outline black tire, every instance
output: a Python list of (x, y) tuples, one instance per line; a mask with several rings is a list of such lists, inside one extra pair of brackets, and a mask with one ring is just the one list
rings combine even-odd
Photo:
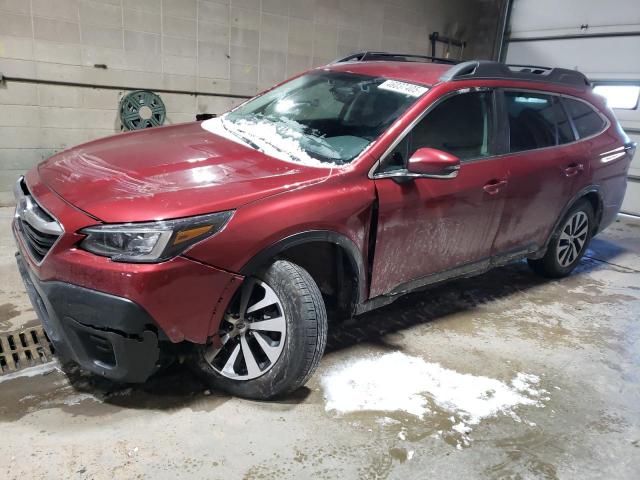
[[(532, 270), (539, 275), (549, 278), (561, 278), (570, 274), (575, 268), (586, 251), (594, 232), (595, 220), (594, 210), (590, 202), (584, 198), (575, 203), (563, 218), (554, 232), (550, 241), (544, 257), (537, 259), (528, 259), (528, 263)], [(588, 221), (586, 237), (576, 256), (567, 265), (562, 265), (559, 260), (560, 238), (563, 231), (567, 225), (567, 222), (575, 216), (579, 212), (583, 212)]]
[(327, 315), (320, 291), (316, 283), (306, 270), (291, 262), (279, 259), (254, 277), (266, 283), (276, 294), (282, 306), (286, 324), (285, 343), (279, 357), (265, 373), (255, 378), (244, 380), (228, 378), (217, 371), (213, 367), (204, 357), (206, 346), (197, 346), (193, 364), (208, 384), (214, 389), (219, 389), (236, 396), (252, 399), (264, 400), (288, 394), (294, 391), (306, 383), (317, 367), (326, 345), (327, 333)]

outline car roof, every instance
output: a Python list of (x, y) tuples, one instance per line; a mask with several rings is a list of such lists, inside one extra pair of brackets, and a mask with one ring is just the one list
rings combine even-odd
[(590, 88), (590, 82), (583, 74), (575, 70), (528, 65), (510, 65), (495, 61), (473, 60), (458, 62), (446, 59), (416, 55), (379, 52), (362, 52), (354, 54), (320, 68), (332, 71), (360, 74), (386, 78), (431, 86), (437, 83), (461, 80), (492, 80), (526, 82), (543, 85), (545, 90), (554, 91), (564, 87), (584, 91)]
[(450, 70), (452, 65), (448, 64), (417, 62), (393, 61), (376, 61), (358, 62), (351, 62), (335, 63), (319, 68), (332, 71), (351, 73), (391, 79), (430, 86), (440, 81), (440, 77)]

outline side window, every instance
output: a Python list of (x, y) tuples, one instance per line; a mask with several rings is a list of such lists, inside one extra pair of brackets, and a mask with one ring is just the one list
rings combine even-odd
[[(557, 145), (556, 138), (560, 136), (559, 114), (558, 109), (562, 111), (561, 106), (552, 96), (548, 95), (521, 92), (505, 91), (505, 99), (510, 131), (510, 152), (516, 152)], [(570, 129), (565, 117), (563, 136), (569, 139)]]
[(461, 161), (490, 156), (490, 119), (492, 93), (488, 92), (473, 92), (457, 95), (445, 100), (433, 109), (414, 129), (411, 134), (410, 155), (420, 148), (429, 147), (445, 151), (459, 157)]
[(485, 157), (491, 155), (490, 146), (491, 117), (492, 107), (492, 92), (472, 92), (456, 95), (443, 101), (424, 117), (384, 160), (382, 171), (389, 171), (405, 168), (407, 159), (419, 148), (429, 147), (445, 151), (459, 157), (462, 161)]
[(605, 122), (599, 114), (591, 107), (585, 103), (577, 100), (564, 98), (563, 101), (571, 117), (578, 132), (580, 138), (584, 138), (600, 132), (605, 127)]

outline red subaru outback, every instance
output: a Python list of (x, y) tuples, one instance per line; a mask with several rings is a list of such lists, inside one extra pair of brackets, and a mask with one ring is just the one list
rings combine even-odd
[(525, 257), (535, 272), (552, 278), (568, 275), (580, 260), (592, 236), (614, 221), (625, 193), (627, 172), (635, 147), (581, 73), (572, 70), (509, 66), (494, 62), (472, 61), (454, 65), (401, 55), (366, 52), (302, 74), (250, 100), (219, 118), (119, 135), (85, 144), (52, 156), (16, 183), (17, 208), (13, 228), (19, 250), (17, 261), (33, 305), (59, 354), (98, 374), (123, 382), (143, 382), (159, 368), (161, 353), (177, 342), (189, 347), (193, 361), (213, 386), (244, 397), (267, 398), (294, 390), (305, 383), (318, 364), (326, 343), (327, 315), (342, 319), (387, 304), (406, 292), (455, 277), (474, 274)]

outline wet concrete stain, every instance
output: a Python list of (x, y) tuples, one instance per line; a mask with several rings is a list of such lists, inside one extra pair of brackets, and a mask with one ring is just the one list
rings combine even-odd
[(540, 430), (535, 430), (518, 437), (502, 439), (495, 442), (496, 447), (500, 448), (505, 453), (506, 459), (486, 469), (485, 474), (491, 479), (520, 478), (532, 478), (554, 480), (559, 479), (556, 467), (544, 458), (555, 458), (562, 450), (557, 449), (562, 440), (557, 438), (550, 438)]
[(101, 377), (89, 374), (74, 366), (66, 366), (59, 371), (52, 371), (38, 377), (38, 382), (31, 378), (17, 378), (3, 383), (0, 389), (0, 422), (13, 422), (31, 413), (42, 410), (57, 408), (73, 416), (96, 417), (117, 413), (123, 410), (148, 410), (171, 411), (189, 407), (194, 411), (212, 411), (218, 406), (229, 400), (229, 396), (216, 392), (212, 392), (184, 366), (174, 365), (156, 375), (144, 384), (135, 386), (119, 385)]
[[(14, 421), (32, 412), (56, 408), (74, 417), (100, 417), (104, 418), (124, 410), (143, 410), (173, 411), (184, 408), (211, 412), (230, 399), (214, 392), (206, 393), (205, 387), (182, 366), (176, 364), (140, 387), (119, 386), (100, 378), (83, 373), (76, 368), (66, 369), (65, 373), (52, 372), (39, 378), (37, 382), (26, 378), (9, 381), (0, 390), (0, 421)], [(347, 462), (355, 455), (366, 458), (366, 465), (359, 468), (360, 478), (387, 478), (396, 466), (413, 460), (410, 458), (423, 442), (445, 442), (453, 449), (470, 446), (452, 427), (461, 420), (431, 403), (433, 414), (423, 419), (399, 412), (363, 412), (347, 415), (339, 419), (326, 415), (332, 421), (371, 438), (369, 442), (345, 448), (327, 447), (324, 451), (312, 452), (295, 449), (291, 458), (284, 454), (273, 458), (274, 462), (269, 464), (256, 464), (248, 470), (243, 478), (251, 480), (292, 477), (301, 469), (312, 474), (312, 478), (325, 479), (335, 478), (334, 463)], [(272, 411), (297, 402), (295, 398), (272, 404), (255, 403), (257, 407)], [(316, 403), (320, 394), (308, 392), (301, 401), (311, 400), (312, 405)], [(197, 462), (192, 469), (185, 465), (186, 472), (197, 472)], [(539, 468), (529, 460), (525, 468)]]
[[(592, 320), (607, 316), (616, 308), (625, 308), (624, 303), (640, 298), (631, 288), (627, 293), (606, 294), (607, 286), (591, 278), (586, 283), (584, 278), (590, 271), (611, 268), (598, 262), (584, 261), (577, 275), (564, 280), (563, 289), (556, 289), (557, 281), (552, 281), (533, 276), (524, 262), (497, 269), (479, 277), (459, 280), (411, 294), (398, 300), (393, 304), (330, 329), (327, 345), (327, 352), (340, 350), (359, 343), (368, 343), (388, 350), (402, 349), (402, 337), (399, 331), (419, 326), (424, 334), (430, 329), (468, 335), (475, 335), (487, 329), (516, 330), (512, 333), (535, 339), (541, 344), (549, 346), (560, 343), (580, 347), (589, 344), (611, 347), (613, 343), (607, 340), (613, 332), (601, 323), (594, 327)], [(584, 316), (584, 327), (578, 331), (565, 325), (562, 319), (563, 315)], [(571, 303), (566, 302), (567, 290), (571, 296)], [(456, 316), (455, 322), (447, 321), (451, 316)]]
[(604, 434), (611, 433), (621, 433), (631, 426), (617, 412), (611, 412), (601, 411), (599, 417), (587, 423), (587, 427), (595, 432)]
[(20, 315), (20, 311), (17, 309), (16, 305), (9, 303), (5, 303), (0, 306), (0, 331), (5, 331), (10, 328), (11, 325), (10, 320)]
[[(481, 330), (489, 327), (501, 329), (506, 318), (519, 317), (515, 328), (518, 335), (536, 339), (543, 344), (565, 342), (578, 348), (588, 343), (612, 348), (611, 343), (604, 339), (617, 336), (603, 325), (591, 331), (579, 332), (564, 326), (558, 314), (567, 305), (558, 305), (558, 309), (545, 310), (554, 299), (561, 300), (566, 288), (573, 289), (574, 307), (578, 311), (585, 308), (579, 304), (600, 305), (607, 309), (616, 304), (637, 298), (631, 295), (617, 294), (603, 295), (604, 285), (591, 279), (586, 285), (578, 276), (566, 280), (563, 292), (540, 295), (528, 295), (527, 290), (554, 286), (547, 281), (531, 275), (524, 264), (520, 263), (492, 271), (480, 277), (456, 281), (404, 297), (392, 305), (331, 328), (326, 352), (341, 350), (360, 343), (372, 344), (384, 350), (401, 350), (404, 337), (403, 330), (419, 326), (425, 334), (431, 329), (466, 335), (476, 335)], [(27, 393), (34, 387), (28, 379), (19, 379), (3, 387), (0, 394), (0, 420), (14, 420), (37, 409), (58, 407), (77, 415), (99, 415), (116, 411), (120, 408), (174, 409), (193, 404), (195, 408), (209, 408), (212, 403), (226, 401), (226, 397), (203, 396), (206, 387), (183, 367), (174, 368), (155, 376), (144, 386), (121, 388), (104, 379), (83, 373), (77, 368), (67, 372), (69, 384), (62, 388), (47, 384), (47, 380), (38, 384), (36, 393)], [(526, 310), (501, 311), (503, 298), (511, 299), (518, 295), (525, 295)], [(0, 305), (0, 319), (13, 318), (21, 313), (11, 304)], [(447, 428), (443, 425), (432, 425), (422, 437)], [(70, 392), (75, 392), (79, 405), (66, 405)], [(482, 322), (476, 322), (474, 311), (483, 309)], [(453, 323), (446, 319), (455, 313), (464, 315)], [(536, 313), (537, 318), (530, 322), (527, 317), (527, 309)], [(391, 323), (389, 313), (391, 309), (399, 313)], [(21, 408), (11, 409), (17, 403)], [(545, 318), (550, 323), (541, 323)]]
[[(566, 478), (561, 469), (570, 451), (575, 451), (585, 435), (606, 438), (620, 434), (634, 452), (640, 447), (637, 426), (628, 419), (635, 412), (619, 412), (605, 408), (596, 408), (593, 416), (580, 416), (590, 410), (584, 405), (600, 395), (587, 379), (573, 379), (568, 365), (550, 365), (542, 376), (542, 387), (553, 393), (545, 408), (521, 407), (516, 418), (503, 415), (483, 421), (466, 436), (453, 428), (461, 419), (430, 403), (431, 415), (421, 418), (399, 412), (362, 412), (339, 416), (324, 411), (322, 393), (311, 384), (290, 397), (269, 403), (234, 400), (218, 392), (206, 392), (208, 388), (183, 365), (176, 364), (139, 386), (120, 386), (74, 369), (33, 378), (19, 378), (0, 385), (0, 421), (7, 425), (41, 411), (59, 412), (90, 425), (110, 424), (112, 415), (142, 416), (144, 411), (175, 413), (188, 409), (194, 412), (215, 412), (231, 405), (233, 414), (270, 418), (273, 425), (294, 426), (291, 419), (306, 409), (312, 412), (305, 420), (309, 435), (307, 442), (292, 437), (287, 449), (266, 455), (262, 444), (240, 439), (245, 468), (235, 473), (249, 480), (280, 478), (337, 478), (345, 465), (352, 465), (357, 478), (401, 478), (410, 466), (414, 476), (428, 473), (423, 463), (444, 458), (455, 462), (476, 450), (491, 454), (479, 464), (475, 473), (486, 478)], [(333, 323), (330, 327), (326, 362), (349, 355), (422, 348), (421, 338), (435, 337), (445, 344), (471, 344), (470, 340), (504, 343), (520, 341), (544, 355), (560, 350), (583, 353), (592, 352), (607, 369), (603, 374), (613, 383), (619, 375), (635, 385), (638, 380), (619, 357), (640, 359), (637, 347), (638, 330), (622, 330), (614, 321), (639, 308), (640, 290), (630, 285), (633, 274), (627, 269), (585, 258), (575, 275), (559, 282), (534, 277), (523, 262), (514, 264), (475, 278), (460, 280), (409, 295), (389, 306), (345, 323)], [(189, 456), (178, 461), (167, 460), (162, 469), (165, 476), (178, 469), (187, 474), (198, 475), (206, 468), (215, 473), (228, 464), (227, 459)], [(118, 440), (109, 445), (125, 459), (113, 476), (136, 477), (136, 456), (153, 456), (152, 452), (135, 451), (126, 441)], [(81, 479), (97, 476), (97, 466), (73, 462), (73, 470)], [(631, 279), (613, 286), (591, 274), (609, 271)], [(490, 352), (479, 351), (475, 343), (471, 355), (477, 366), (492, 360)], [(242, 423), (231, 426), (225, 435), (250, 435)], [(503, 372), (521, 368), (515, 355)], [(328, 427), (333, 436), (315, 439), (316, 431), (326, 434)], [(215, 422), (224, 423), (230, 419), (213, 417)], [(42, 435), (52, 435), (51, 429), (42, 428)], [(426, 358), (433, 352), (419, 350)]]

